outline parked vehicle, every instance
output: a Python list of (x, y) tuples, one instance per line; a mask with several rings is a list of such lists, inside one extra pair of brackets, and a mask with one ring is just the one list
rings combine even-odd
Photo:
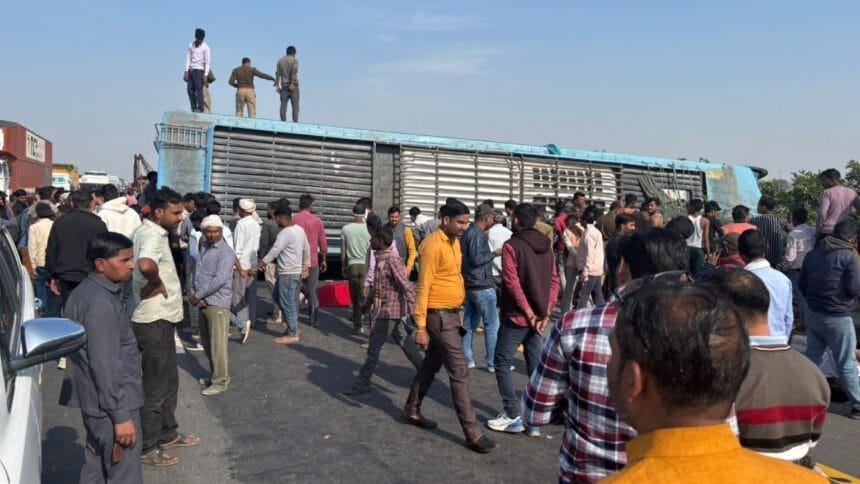
[(86, 334), (83, 327), (67, 319), (57, 318), (35, 319), (36, 302), (30, 280), (20, 261), (12, 239), (4, 227), (0, 227), (0, 348), (3, 379), (0, 391), (0, 428), (0, 482), (13, 483), (41, 483), (42, 415), (41, 393), (39, 385), (42, 363), (53, 360), (77, 351), (86, 342)]
[(77, 166), (70, 164), (54, 164), (52, 168), (52, 186), (59, 188), (63, 188), (67, 191), (72, 191), (78, 189), (79, 177)]
[(683, 213), (684, 202), (695, 197), (718, 200), (724, 207), (739, 203), (755, 208), (760, 193), (756, 180), (767, 173), (760, 169), (705, 161), (676, 160), (547, 146), (502, 143), (293, 123), (262, 119), (170, 111), (165, 113), (155, 142), (159, 153), (158, 169), (160, 182), (182, 193), (203, 190), (215, 195), (229, 214), (233, 197), (255, 197), (262, 216), (268, 200), (286, 196), (294, 202), (304, 192), (314, 194), (330, 240), (330, 255), (337, 256), (339, 228), (351, 221), (351, 208), (359, 197), (371, 197), (375, 210), (383, 214), (390, 205), (399, 205), (404, 212), (415, 205), (431, 217), (447, 197), (456, 197), (473, 208), (486, 198), (501, 203), (508, 199), (540, 203), (550, 207), (558, 200), (583, 191), (591, 201), (603, 207), (629, 193), (660, 198), (668, 215)]
[(94, 190), (98, 191), (101, 187), (110, 183), (110, 179), (106, 172), (100, 171), (88, 171), (79, 177), (79, 189), (86, 190)]

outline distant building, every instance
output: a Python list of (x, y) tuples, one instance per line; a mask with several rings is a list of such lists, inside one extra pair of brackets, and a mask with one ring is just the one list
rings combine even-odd
[(15, 190), (19, 188), (32, 189), (50, 184), (52, 177), (52, 143), (44, 138), (18, 123), (0, 120), (0, 190), (6, 191)]

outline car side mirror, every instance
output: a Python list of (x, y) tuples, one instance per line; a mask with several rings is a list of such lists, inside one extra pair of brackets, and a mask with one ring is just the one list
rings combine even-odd
[(75, 352), (86, 343), (86, 332), (83, 327), (66, 318), (40, 318), (26, 321), (22, 325), (22, 356), (10, 360), (10, 368), (15, 372), (49, 361), (54, 360)]

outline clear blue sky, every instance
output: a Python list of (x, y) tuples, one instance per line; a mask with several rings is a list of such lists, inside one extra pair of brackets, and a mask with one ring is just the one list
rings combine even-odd
[[(428, 2), (378, 1), (350, 2), (291, 1), (119, 2), (67, 0), (4, 3), (2, 66), (0, 70), (0, 119), (19, 121), (54, 142), (54, 162), (74, 162), (82, 169), (102, 169), (129, 178), (132, 154), (140, 151), (154, 163), (153, 127), (165, 110), (189, 109), (182, 76), (185, 49), (196, 27), (206, 28), (217, 80), (212, 90), (214, 112), (228, 114), (234, 110), (234, 92), (225, 82), (244, 55), (269, 74), (288, 44), (298, 46), (303, 122), (614, 151), (656, 156), (698, 158), (762, 166), (778, 177), (794, 170), (842, 166), (850, 158), (860, 158), (860, 96), (860, 44), (857, 40), (860, 1), (748, 1), (698, 2), (681, 1), (529, 2), (474, 1)], [(277, 118), (278, 99), (269, 81), (257, 80), (258, 117)]]

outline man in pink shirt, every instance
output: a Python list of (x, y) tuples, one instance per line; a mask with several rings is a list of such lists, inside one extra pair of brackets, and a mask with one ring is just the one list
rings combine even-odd
[(860, 209), (860, 200), (855, 190), (841, 185), (841, 173), (835, 169), (827, 169), (819, 175), (821, 183), (824, 189), (821, 199), (817, 224), (816, 228), (820, 238), (831, 234), (836, 224), (848, 219), (852, 209)]
[(327, 270), (326, 256), (327, 252), (327, 242), (324, 225), (320, 218), (312, 214), (312, 209), (315, 199), (309, 194), (303, 194), (299, 200), (299, 213), (293, 216), (293, 222), (304, 230), (307, 236), (310, 248), (310, 261), (309, 276), (303, 280), (302, 291), (308, 299), (309, 317), (309, 324), (314, 327), (319, 327), (319, 322), (317, 316), (319, 304), (318, 299), (319, 275)]

